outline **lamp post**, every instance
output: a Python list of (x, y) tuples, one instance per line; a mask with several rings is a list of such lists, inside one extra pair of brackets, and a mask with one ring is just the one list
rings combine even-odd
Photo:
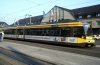
[(31, 16), (33, 15), (26, 14), (25, 16), (25, 20), (27, 15), (28, 17), (29, 15), (30, 21), (29, 21), (31, 25)]
[(30, 16), (30, 25), (31, 23), (31, 14)]

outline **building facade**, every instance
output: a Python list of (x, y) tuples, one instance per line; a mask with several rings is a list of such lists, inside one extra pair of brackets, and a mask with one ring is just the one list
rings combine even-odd
[[(85, 21), (90, 24), (93, 30), (93, 34), (96, 35), (100, 35), (100, 4), (92, 6), (91, 6), (80, 8), (75, 9), (71, 10), (61, 7), (57, 6), (54, 6), (49, 12), (45, 14), (43, 12), (43, 15), (36, 16), (23, 19), (18, 20), (17, 22), (12, 25), (20, 25), (18, 26), (23, 25), (30, 25), (39, 24), (47, 22), (55, 22), (67, 20), (74, 20)], [(72, 11), (71, 12), (71, 13), (68, 12)]]
[(71, 12), (70, 10), (57, 6), (54, 6), (45, 16), (43, 20), (41, 21), (42, 23), (45, 22), (57, 22), (61, 20), (76, 20), (74, 16)]
[(5, 22), (0, 22), (0, 27), (4, 27), (9, 25)]
[(74, 14), (77, 20), (84, 21), (85, 21), (90, 24), (93, 30), (93, 34), (96, 35), (100, 35), (100, 4), (97, 5), (86, 7), (75, 9), (72, 10), (72, 11)]

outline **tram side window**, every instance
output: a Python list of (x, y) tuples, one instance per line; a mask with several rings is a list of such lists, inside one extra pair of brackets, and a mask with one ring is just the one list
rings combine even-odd
[(16, 29), (15, 31), (15, 29), (11, 31), (11, 34), (15, 34)]
[(73, 30), (74, 30), (73, 33), (74, 37), (80, 37), (80, 39), (83, 35), (84, 37), (84, 31), (83, 27), (74, 27)]
[(59, 36), (59, 28), (55, 28), (57, 27), (53, 28), (46, 28), (42, 30), (44, 36)]
[(50, 29), (49, 34), (49, 36), (54, 36), (55, 34), (55, 30), (54, 29)]
[(35, 28), (31, 29), (25, 29), (25, 34), (28, 35), (32, 35), (45, 36), (59, 36), (59, 28)]
[(11, 32), (9, 30), (5, 30), (4, 32), (5, 34), (9, 34)]
[(60, 34), (60, 28), (55, 28), (54, 31), (54, 35), (52, 36), (59, 36)]
[(50, 30), (48, 29), (46, 29), (46, 36), (50, 36)]
[(28, 29), (26, 29), (24, 31), (26, 36), (27, 34), (28, 36)]
[(27, 34), (28, 36), (28, 29), (26, 29), (24, 31), (26, 36)]
[(61, 28), (61, 36), (64, 37), (70, 37), (72, 32), (71, 33), (71, 28), (67, 27), (63, 27), (65, 28)]
[(5, 30), (4, 33), (7, 34), (15, 34), (15, 30)]
[(35, 32), (34, 29), (28, 29), (27, 33), (28, 31), (28, 35), (34, 35)]
[(43, 29), (38, 28), (37, 31), (37, 35), (41, 36), (42, 30)]
[(34, 30), (32, 29), (25, 29), (25, 35), (33, 35)]
[(32, 28), (30, 29), (25, 29), (25, 34), (28, 35), (42, 35), (42, 29), (36, 28)]
[(17, 32), (18, 35), (23, 35), (23, 29), (18, 29)]

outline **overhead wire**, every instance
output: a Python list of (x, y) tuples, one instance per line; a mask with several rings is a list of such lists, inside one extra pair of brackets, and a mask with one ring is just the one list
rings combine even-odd
[[(93, 2), (98, 1), (100, 1), (100, 0), (91, 0), (93, 1), (89, 1), (81, 3), (70, 5), (66, 5), (68, 6), (72, 6), (84, 4)], [(44, 11), (38, 11), (40, 12), (35, 12), (32, 14), (42, 12)], [(65, 7), (67, 6), (63, 6), (61, 7)]]
[[(19, 11), (8, 14), (4, 15), (6, 16), (11, 15), (25, 11), (30, 9), (34, 7), (36, 7), (50, 3), (55, 2), (60, 0), (57, 0), (51, 1), (44, 3), (40, 4), (33, 2), (29, 0), (25, 0), (28, 1), (29, 1), (29, 2), (37, 4), (37, 5), (24, 9)], [(83, 4), (89, 3), (97, 1), (100, 1), (100, 0), (91, 0), (93, 1), (89, 1), (76, 4), (63, 6), (64, 7), (69, 6), (73, 6)], [(37, 13), (42, 12), (40, 11), (38, 12), (34, 12)]]
[[(19, 11), (8, 14), (5, 14), (7, 15), (5, 16), (10, 15), (22, 12), (30, 9), (36, 7), (46, 4), (54, 2), (55, 1), (51, 1), (49, 2), (48, 2), (40, 4), (27, 8), (24, 9)], [(57, 1), (59, 0), (54, 0)]]
[[(28, 10), (34, 7), (36, 7), (50, 3), (57, 1), (60, 1), (58, 0), (54, 0), (56, 1), (52, 1), (40, 4), (37, 3), (37, 5), (24, 9), (19, 11), (8, 14), (6, 14), (6, 16), (18, 13)], [(89, 3), (97, 1), (100, 1), (100, 0), (91, 0), (93, 1), (89, 1), (82, 3), (75, 4), (71, 5), (66, 5), (69, 6), (73, 6), (83, 4)], [(26, 0), (30, 2), (32, 1), (28, 0)], [(65, 7), (67, 6), (62, 6)], [(33, 3), (35, 3), (34, 1)]]
[[(53, 0), (55, 1), (51, 1), (40, 4), (36, 3), (37, 5), (24, 9), (19, 11), (8, 14), (7, 14), (3, 17), (11, 15), (22, 12), (30, 9), (36, 7), (43, 5), (50, 3), (52, 3), (57, 1), (59, 0)], [(29, 0), (25, 0), (30, 2), (32, 1)], [(31, 2), (34, 3), (36, 2)], [(3, 18), (2, 17), (2, 19), (3, 19)]]
[[(100, 0), (91, 0), (93, 1), (89, 1), (81, 3), (70, 5), (66, 5), (68, 6), (72, 6), (84, 4), (93, 2), (98, 1), (100, 1)], [(65, 7), (64, 5), (63, 7)]]

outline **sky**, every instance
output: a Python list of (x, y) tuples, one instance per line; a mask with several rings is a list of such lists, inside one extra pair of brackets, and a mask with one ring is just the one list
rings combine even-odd
[[(35, 16), (42, 15), (44, 10), (45, 12), (46, 13), (54, 7), (55, 5), (69, 9), (74, 9), (84, 7), (91, 6), (95, 5), (100, 4), (100, 0), (0, 0), (0, 21), (6, 22), (6, 23), (10, 25), (19, 20), (20, 19), (22, 19), (26, 17), (24, 16), (29, 17), (30, 14), (32, 17)], [(25, 15), (28, 14), (27, 16)]]

